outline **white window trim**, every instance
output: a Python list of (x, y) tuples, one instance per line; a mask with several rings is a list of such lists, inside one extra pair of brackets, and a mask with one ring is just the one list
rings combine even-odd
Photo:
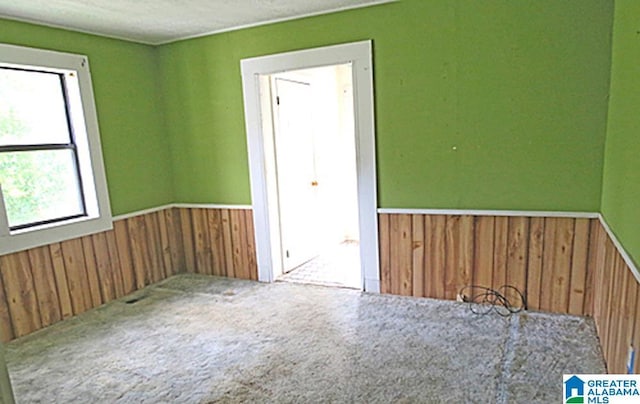
[[(12, 64), (27, 67), (73, 70), (77, 72), (78, 88), (69, 88), (69, 97), (79, 97), (84, 114), (78, 113), (72, 114), (76, 133), (76, 144), (86, 206), (87, 216), (83, 217), (29, 228), (17, 231), (10, 231), (4, 202), (0, 192), (0, 255), (14, 252), (75, 238), (112, 229), (112, 220), (97, 117), (88, 60), (86, 56), (4, 44), (0, 44), (0, 63), (7, 65)], [(77, 133), (79, 128), (86, 128), (86, 134)]]

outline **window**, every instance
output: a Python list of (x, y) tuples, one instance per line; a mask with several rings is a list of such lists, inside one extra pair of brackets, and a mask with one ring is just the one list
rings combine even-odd
[(87, 58), (82, 56), (0, 44), (0, 254), (7, 253), (110, 229), (111, 219), (90, 75)]

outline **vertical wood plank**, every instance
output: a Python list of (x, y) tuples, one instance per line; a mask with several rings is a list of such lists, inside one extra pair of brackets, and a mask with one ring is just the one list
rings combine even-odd
[(172, 252), (169, 239), (168, 228), (166, 220), (165, 211), (163, 210), (155, 213), (157, 224), (158, 222), (158, 227), (160, 246), (160, 253), (162, 257), (163, 271), (163, 278), (166, 278), (170, 276), (174, 273), (174, 265), (172, 261)]
[[(626, 325), (624, 316), (625, 314), (625, 305), (628, 277), (629, 271), (622, 257), (618, 252), (616, 265), (617, 277), (617, 281), (615, 285), (616, 294), (613, 303), (613, 315), (615, 319), (611, 326), (610, 330), (612, 343), (611, 344), (611, 355), (617, 366), (618, 373), (626, 373), (626, 360), (628, 343), (622, 341), (624, 334), (624, 329)], [(616, 348), (623, 345), (627, 345), (623, 350), (623, 353)]]
[(390, 250), (390, 215), (386, 214), (379, 214), (379, 245), (381, 280), (381, 293), (387, 294), (392, 293), (391, 286)]
[(620, 269), (623, 274), (623, 278), (620, 302), (620, 319), (616, 333), (616, 343), (614, 351), (618, 356), (617, 361), (620, 365), (620, 369), (615, 370), (619, 373), (626, 373), (626, 365), (628, 349), (633, 343), (633, 329), (636, 316), (636, 306), (635, 308), (636, 297), (635, 278), (622, 259)]
[(202, 274), (206, 273), (205, 267), (206, 267), (205, 261), (206, 261), (205, 257), (206, 253), (207, 243), (205, 239), (204, 226), (201, 220), (201, 212), (204, 209), (195, 208), (190, 209), (195, 255), (195, 272)]
[[(128, 226), (126, 220), (121, 220), (114, 222), (114, 234), (120, 266), (120, 271), (122, 275), (123, 285), (125, 295), (131, 293), (137, 289), (138, 285), (136, 278), (136, 273), (131, 253)], [(143, 279), (141, 283), (145, 283)]]
[(391, 235), (390, 249), (391, 283), (392, 293), (407, 296), (411, 296), (413, 290), (412, 283), (413, 278), (412, 274), (412, 270), (411, 215), (399, 214), (401, 215), (391, 215), (390, 222), (390, 237)]
[(84, 260), (84, 270), (86, 271), (91, 299), (91, 305), (87, 308), (99, 307), (103, 302), (100, 288), (100, 284), (94, 250), (91, 239), (91, 236), (86, 236), (79, 239), (82, 245)]
[(86, 272), (84, 268), (85, 263), (81, 239), (71, 239), (61, 243), (62, 252), (64, 260), (70, 296), (74, 314), (77, 315), (92, 307), (92, 298), (90, 292), (90, 287)]
[(132, 258), (135, 274), (137, 289), (140, 289), (152, 282), (152, 277), (150, 269), (151, 265), (151, 259), (148, 251), (146, 247), (146, 226), (144, 217), (138, 216), (126, 220), (127, 222)]
[(57, 292), (53, 266), (48, 248), (45, 246), (28, 250), (29, 261), (34, 283), (40, 315), (43, 328), (61, 320), (62, 316)]
[(457, 286), (458, 275), (457, 272), (458, 271), (459, 249), (460, 216), (454, 215), (446, 215), (445, 246), (445, 266), (444, 275), (445, 283), (444, 298), (448, 300), (455, 300), (458, 291)]
[(527, 284), (527, 270), (529, 242), (529, 218), (525, 217), (510, 217), (508, 228), (507, 267), (507, 274), (506, 284), (517, 288), (526, 298)]
[(164, 267), (162, 254), (160, 246), (160, 242), (159, 227), (155, 213), (152, 213), (142, 216), (146, 226), (144, 227), (146, 235), (145, 240), (144, 247), (148, 252), (149, 261), (150, 265), (149, 270), (151, 282), (156, 283), (166, 278), (164, 271)]
[(172, 208), (164, 210), (165, 219), (171, 252), (172, 268), (171, 276), (172, 275), (183, 272), (186, 272), (184, 247), (182, 242), (183, 236), (180, 221), (180, 216), (178, 208)]
[(568, 313), (582, 316), (584, 305), (587, 274), (588, 268), (587, 264), (589, 241), (590, 223), (590, 219), (576, 219), (575, 222), (573, 247), (571, 263), (570, 288)]
[(494, 250), (494, 234), (495, 218), (491, 216), (479, 216), (476, 218), (475, 231), (474, 263), (474, 269), (473, 284), (485, 287), (491, 287), (492, 285)]
[(507, 271), (508, 249), (509, 223), (509, 217), (495, 217), (494, 242), (494, 264), (493, 277), (492, 279), (493, 283), (492, 287), (496, 290), (507, 283)]
[(464, 215), (450, 215), (446, 217), (445, 256), (445, 299), (456, 299), (458, 293), (460, 288), (471, 283), (471, 267), (473, 264), (473, 241), (474, 229), (472, 216)]
[[(2, 280), (2, 276), (0, 276), (0, 341), (4, 342), (8, 342), (14, 338), (13, 328), (9, 311), (8, 302), (5, 290), (3, 281)], [(0, 260), (0, 274), (2, 270), (1, 267), (3, 264), (2, 260)]]
[(115, 295), (115, 298), (119, 298), (125, 295), (125, 290), (122, 270), (122, 266), (120, 262), (120, 257), (118, 253), (117, 244), (115, 236), (115, 232), (113, 230), (105, 232), (105, 234), (110, 266), (111, 266), (111, 270)]
[(57, 293), (59, 301), (62, 318), (65, 319), (73, 315), (73, 310), (68, 284), (64, 259), (60, 243), (52, 243), (48, 247), (52, 261), (54, 278), (55, 278)]
[(445, 299), (445, 293), (446, 248), (445, 244), (446, 234), (446, 216), (442, 215), (430, 215), (425, 218), (425, 229), (427, 237), (427, 260), (428, 268), (427, 272), (428, 292), (427, 297)]
[(610, 311), (612, 298), (615, 296), (613, 292), (613, 279), (615, 276), (615, 272), (611, 270), (615, 264), (615, 257), (617, 253), (614, 246), (611, 241), (607, 237), (605, 244), (605, 255), (602, 278), (602, 297), (599, 315), (600, 332), (599, 335), (601, 339), (601, 345), (606, 353), (606, 348), (609, 344), (608, 333), (610, 322)]
[(116, 294), (115, 291), (112, 263), (109, 255), (106, 234), (103, 232), (91, 235), (91, 241), (93, 245), (101, 294), (105, 303), (115, 299)]
[(230, 213), (228, 209), (221, 209), (221, 218), (223, 233), (223, 239), (224, 263), (225, 275), (229, 277), (236, 277), (233, 259), (233, 248), (231, 227), (230, 218)]
[(424, 216), (416, 214), (411, 216), (412, 222), (412, 247), (413, 251), (412, 256), (412, 272), (413, 276), (412, 285), (412, 295), (416, 297), (423, 297), (425, 284), (424, 282), (425, 268), (425, 256), (424, 251), (425, 247), (424, 228)]
[(616, 362), (617, 356), (615, 350), (617, 336), (616, 334), (620, 320), (621, 308), (621, 294), (624, 275), (624, 271), (621, 270), (622, 259), (616, 249), (611, 270), (612, 280), (610, 284), (611, 289), (608, 310), (607, 309), (608, 324), (606, 330), (606, 345), (602, 346), (606, 358), (613, 372), (619, 371), (620, 364)]
[(398, 222), (398, 232), (395, 234), (399, 237), (397, 247), (397, 270), (399, 290), (398, 293), (403, 296), (411, 296), (413, 289), (412, 283), (413, 279), (412, 268), (412, 242), (411, 238), (412, 232), (412, 224), (411, 215), (400, 215)]
[(596, 272), (599, 271), (598, 265), (600, 253), (600, 235), (599, 235), (601, 227), (600, 223), (598, 219), (591, 219), (590, 224), (587, 269), (585, 284), (585, 295), (583, 307), (583, 313), (586, 315), (593, 316), (594, 310), (594, 293)]
[(617, 310), (617, 302), (618, 298), (616, 285), (620, 282), (619, 275), (617, 269), (617, 253), (614, 258), (613, 265), (610, 269), (611, 282), (610, 285), (610, 294), (611, 298), (608, 305), (607, 310), (608, 324), (605, 333), (605, 337), (603, 341), (607, 341), (602, 346), (603, 353), (609, 370), (611, 372), (615, 372), (617, 365), (612, 355), (613, 351), (613, 347), (615, 344), (615, 333), (611, 330), (617, 326), (617, 316), (613, 315)]
[(559, 313), (565, 313), (568, 311), (570, 286), (571, 280), (571, 263), (574, 235), (574, 229), (575, 219), (567, 218), (557, 218), (555, 242), (553, 252), (553, 267), (551, 268), (554, 272), (554, 276), (552, 294), (552, 306), (551, 311)]
[(196, 272), (202, 274), (213, 274), (212, 265), (212, 254), (207, 215), (206, 209), (191, 209), (191, 217), (193, 229), (193, 234), (196, 262)]
[(208, 225), (210, 237), (210, 242), (212, 253), (212, 271), (213, 275), (222, 276), (226, 276), (224, 254), (224, 239), (222, 221), (220, 209), (210, 209), (207, 213)]
[(553, 306), (552, 299), (554, 291), (555, 271), (557, 271), (555, 260), (555, 250), (557, 227), (557, 218), (545, 218), (544, 231), (544, 248), (543, 255), (542, 276), (540, 294), (540, 310), (547, 311), (552, 311)]
[(469, 215), (464, 215), (460, 217), (459, 228), (459, 233), (457, 237), (458, 246), (456, 249), (457, 253), (456, 274), (456, 296), (462, 287), (472, 284), (473, 274), (474, 244), (475, 225), (474, 217)]
[(244, 218), (244, 213), (238, 209), (234, 209), (229, 212), (230, 214), (231, 231), (233, 254), (233, 259), (236, 277), (242, 279), (250, 279), (249, 268), (248, 270), (247, 259), (246, 226)]
[(537, 310), (541, 310), (540, 298), (541, 298), (542, 279), (544, 244), (544, 232), (545, 234), (544, 218), (538, 217), (532, 217), (530, 220), (529, 235), (529, 246), (527, 272), (527, 289), (526, 294), (527, 304), (530, 309)]
[(191, 221), (190, 209), (186, 208), (179, 208), (180, 216), (180, 220), (182, 235), (186, 271), (194, 273), (196, 272), (196, 266), (195, 249), (193, 237), (193, 231)]
[(399, 262), (400, 256), (400, 238), (401, 240), (400, 232), (399, 215), (393, 213), (389, 218), (389, 229), (390, 243), (389, 247), (390, 253), (390, 292), (393, 294), (400, 294), (401, 287), (400, 280), (401, 278)]
[(636, 296), (635, 305), (636, 314), (634, 323), (633, 328), (633, 335), (632, 339), (633, 341), (633, 345), (636, 351), (636, 358), (634, 366), (634, 373), (636, 374), (640, 373), (640, 362), (639, 358), (640, 352), (640, 285), (637, 281), (633, 282)]
[[(630, 268), (625, 265), (625, 271), (627, 275), (627, 279), (625, 285), (625, 296), (623, 307), (623, 318), (624, 330), (619, 336), (620, 342), (621, 340), (620, 350), (623, 354), (622, 360), (624, 364), (624, 371), (626, 374), (627, 357), (626, 357), (629, 347), (633, 346), (633, 337), (635, 322), (640, 314), (636, 305), (637, 293), (637, 281)], [(636, 361), (638, 353), (636, 350)]]
[(30, 270), (29, 259), (26, 251), (0, 256), (0, 274), (5, 290), (11, 322), (13, 326), (13, 332), (16, 337), (24, 336), (42, 327), (36, 292), (35, 293), (33, 278)]
[(248, 209), (245, 212), (245, 221), (247, 228), (247, 243), (248, 267), (250, 271), (250, 279), (254, 280), (258, 280), (258, 275), (257, 258), (255, 244), (255, 229), (253, 221), (253, 214), (252, 210)]
[(605, 230), (598, 224), (595, 245), (595, 251), (593, 259), (594, 276), (593, 287), (593, 316), (599, 330), (602, 325), (601, 320), (603, 303), (605, 298), (604, 287), (604, 276), (605, 270), (607, 237)]

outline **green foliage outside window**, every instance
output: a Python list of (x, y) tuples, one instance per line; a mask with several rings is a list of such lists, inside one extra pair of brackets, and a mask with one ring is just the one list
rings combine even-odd
[[(38, 151), (0, 151), (0, 180), (10, 226), (15, 226), (37, 222), (77, 213), (79, 204), (77, 179), (73, 154), (70, 150), (42, 150)], [(5, 78), (0, 70), (0, 146), (30, 143), (28, 137), (32, 130), (32, 123), (37, 123), (38, 116), (25, 116), (14, 108), (11, 101), (11, 94), (15, 93), (17, 84)]]

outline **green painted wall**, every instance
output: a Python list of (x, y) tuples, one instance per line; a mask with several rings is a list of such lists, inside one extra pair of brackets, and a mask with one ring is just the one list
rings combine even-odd
[(172, 202), (174, 197), (171, 180), (171, 162), (168, 142), (166, 138), (163, 106), (159, 99), (163, 96), (160, 91), (157, 52), (153, 47), (62, 30), (0, 19), (0, 42), (87, 55), (90, 61), (104, 157), (113, 214), (119, 214), (161, 205)]
[(638, 112), (640, 101), (640, 3), (635, 0), (616, 0), (612, 50), (611, 89), (605, 157), (602, 203), (602, 212), (607, 222), (634, 260), (636, 264), (640, 264), (640, 117)]
[(179, 42), (158, 48), (0, 19), (0, 42), (88, 54), (90, 58), (113, 211), (118, 214), (172, 202), (250, 203), (249, 181), (239, 64), (241, 58), (372, 38), (374, 42), (379, 190), (379, 205), (385, 207), (571, 210), (597, 211), (600, 207), (610, 61), (610, 33), (613, 9), (610, 1), (504, 0), (404, 0), (397, 3), (270, 25)]
[(185, 202), (250, 203), (248, 168), (239, 63), (242, 58), (373, 38), (376, 102), (379, 192), (380, 207), (457, 208), (599, 211), (611, 54), (610, 42), (613, 2), (600, 0), (428, 0), (405, 0), (401, 2), (183, 41), (159, 48), (177, 199)]

